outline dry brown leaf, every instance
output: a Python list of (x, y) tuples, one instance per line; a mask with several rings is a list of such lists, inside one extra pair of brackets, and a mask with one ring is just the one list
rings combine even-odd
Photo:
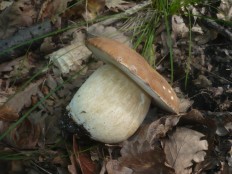
[(201, 88), (206, 88), (212, 86), (212, 82), (205, 76), (203, 75), (199, 75), (198, 78), (193, 81), (195, 85)]
[(71, 163), (71, 165), (68, 165), (68, 171), (72, 174), (78, 174), (77, 169), (77, 163), (75, 159), (75, 157), (72, 153), (72, 155), (70, 155), (70, 158), (69, 156)]
[(134, 3), (129, 2), (122, 0), (106, 0), (105, 3), (107, 8), (108, 8), (113, 11), (118, 12), (119, 10), (123, 11), (135, 5), (134, 4)]
[(39, 85), (44, 81), (41, 79), (34, 83), (31, 83), (27, 88), (20, 92), (19, 92), (16, 94), (9, 100), (0, 107), (0, 119), (6, 121), (13, 121), (19, 118), (19, 112), (26, 106), (30, 106), (31, 104), (31, 102), (32, 96), (37, 94), (39, 90)]
[(184, 22), (183, 18), (181, 16), (173, 15), (172, 18), (172, 27), (173, 35), (174, 33), (175, 37), (179, 37), (184, 38), (188, 36), (189, 30), (185, 23)]
[(168, 164), (174, 168), (176, 173), (181, 174), (190, 174), (192, 173), (192, 169), (193, 161), (197, 163), (204, 161), (204, 158), (206, 154), (205, 150), (209, 149), (208, 148), (208, 144), (206, 140), (201, 140), (201, 138), (205, 136), (201, 133), (187, 128), (182, 127), (178, 127), (175, 132), (169, 134), (167, 139), (162, 140), (162, 141)]
[(90, 13), (93, 13), (97, 15), (98, 14), (104, 9), (105, 4), (105, 0), (88, 0), (87, 3), (87, 8)]
[(230, 151), (228, 152), (229, 154), (227, 158), (228, 164), (231, 168), (232, 166), (232, 140), (230, 140), (231, 148), (230, 146)]
[[(150, 173), (174, 173), (173, 169), (169, 167), (171, 166), (170, 159), (167, 165), (167, 148), (165, 152), (160, 147), (160, 142), (165, 141), (169, 131), (173, 133), (170, 134), (172, 139), (168, 141), (173, 143), (180, 130), (186, 129), (188, 128), (179, 128), (178, 125), (185, 126), (183, 125), (199, 128), (205, 131), (208, 139), (213, 138), (211, 134), (214, 134), (215, 129), (215, 125), (209, 120), (204, 118), (199, 111), (193, 110), (187, 114), (178, 116), (174, 115), (166, 117), (163, 117), (155, 121), (148, 125), (141, 127), (139, 131), (132, 137), (127, 141), (124, 142), (122, 147), (121, 152), (122, 157), (117, 161), (111, 161), (107, 169), (113, 173), (125, 173), (131, 170), (135, 173), (145, 174)], [(204, 135), (199, 132), (189, 129), (189, 132), (185, 131), (181, 137), (193, 138), (192, 141), (200, 144), (200, 146), (194, 145), (196, 148), (191, 151), (191, 147), (186, 146), (189, 148), (187, 150), (193, 153), (192, 158), (190, 153), (188, 154), (191, 159), (188, 163), (192, 165), (191, 160), (195, 160), (196, 163), (202, 161), (205, 154), (204, 150), (207, 150), (207, 142), (204, 140), (200, 140)], [(182, 150), (187, 153), (185, 149), (186, 145), (184, 143)], [(174, 127), (178, 130), (177, 133), (173, 131)], [(191, 168), (191, 165), (186, 166)], [(195, 149), (198, 148), (199, 152)], [(190, 143), (191, 140), (188, 139)], [(167, 147), (168, 142), (165, 148)], [(190, 135), (190, 137), (187, 136)]]
[(13, 121), (17, 120), (19, 116), (18, 113), (13, 110), (9, 107), (5, 105), (6, 106), (2, 105), (4, 106), (0, 106), (0, 120), (5, 121)]
[(5, 72), (9, 72), (13, 70), (15, 66), (19, 65), (21, 60), (21, 58), (18, 58), (9, 62), (1, 63), (0, 66), (0, 73)]
[[(87, 21), (90, 21), (96, 18), (103, 10), (105, 6), (105, 0), (87, 0), (89, 1), (85, 1), (88, 3), (84, 5), (83, 8), (85, 9), (82, 13), (83, 18)], [(86, 8), (87, 5), (87, 10)]]
[[(33, 124), (29, 119), (25, 119), (22, 123), (18, 125), (8, 134), (6, 136), (4, 139), (7, 143), (14, 147), (16, 147), (20, 149), (31, 149), (36, 147), (41, 132), (40, 125), (38, 124)], [(9, 128), (10, 124), (9, 122), (4, 122), (0, 121), (0, 134), (2, 134), (4, 132)]]
[(13, 2), (11, 1), (4, 1), (0, 0), (0, 11), (1, 11), (10, 6), (10, 4), (11, 6)]
[(125, 35), (116, 28), (111, 26), (107, 27), (104, 26), (99, 24), (95, 24), (90, 27), (89, 26), (88, 33), (88, 34), (92, 35), (96, 37), (97, 36), (106, 37), (116, 40), (129, 46), (132, 47), (132, 44), (130, 38)]
[(44, 1), (40, 9), (40, 12), (39, 12), (37, 20), (43, 20), (47, 18), (50, 18), (55, 15), (58, 15), (65, 11), (67, 7), (68, 2), (72, 0), (47, 0), (45, 1)]
[(75, 155), (75, 159), (76, 161), (79, 165), (82, 172), (82, 174), (93, 174), (97, 173), (97, 169), (96, 165), (91, 159), (90, 155), (85, 152), (80, 152), (78, 147), (75, 135), (73, 137), (73, 150)]
[(121, 167), (126, 167), (131, 169), (133, 170), (133, 174), (158, 174), (162, 173), (169, 174), (174, 174), (174, 172), (172, 169), (165, 165), (165, 156), (163, 151), (160, 147), (156, 146), (152, 148), (151, 147), (149, 142), (148, 141), (140, 142), (139, 141), (129, 142), (125, 141), (123, 147), (121, 151), (122, 156), (119, 160), (121, 168), (121, 169), (125, 170), (126, 169)]
[(223, 20), (230, 21), (231, 21), (232, 17), (232, 2), (229, 0), (221, 0), (221, 1), (217, 15), (218, 18)]
[(4, 103), (6, 103), (10, 96), (13, 96), (11, 95), (15, 94), (16, 90), (15, 92), (15, 88), (11, 87), (9, 87), (10, 81), (8, 80), (4, 80), (0, 79), (0, 106), (4, 105)]
[(6, 38), (10, 36), (20, 27), (30, 26), (34, 21), (36, 17), (36, 13), (35, 8), (31, 0), (20, 0), (18, 1), (14, 1), (14, 3), (9, 7), (2, 12), (0, 16), (0, 39), (2, 39)]
[(30, 106), (31, 104), (31, 96), (37, 94), (39, 90), (39, 86), (43, 81), (43, 79), (41, 79), (35, 82), (36, 83), (31, 83), (28, 87), (14, 95), (8, 102), (6, 102), (4, 106), (10, 108), (13, 112), (18, 113), (21, 111), (24, 106)]
[(149, 125), (146, 135), (146, 138), (150, 143), (152, 146), (154, 142), (155, 142), (161, 138), (165, 137), (167, 132), (173, 129), (174, 125), (175, 127), (179, 121), (179, 120), (181, 117), (182, 116), (177, 116), (173, 115), (168, 117), (163, 117), (156, 121), (155, 121)]

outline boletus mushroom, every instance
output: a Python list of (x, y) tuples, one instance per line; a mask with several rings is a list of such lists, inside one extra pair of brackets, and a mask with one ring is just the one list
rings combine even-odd
[(89, 133), (92, 139), (106, 143), (117, 143), (125, 140), (135, 133), (135, 132), (143, 121), (148, 111), (152, 98), (158, 106), (169, 112), (175, 113), (179, 113), (179, 101), (175, 93), (172, 88), (165, 79), (146, 62), (142, 56), (132, 49), (121, 43), (107, 38), (92, 38), (86, 41), (86, 45), (98, 59), (103, 60), (106, 64), (101, 67), (94, 72), (79, 89), (67, 107), (70, 117), (79, 125), (83, 126), (85, 130)]

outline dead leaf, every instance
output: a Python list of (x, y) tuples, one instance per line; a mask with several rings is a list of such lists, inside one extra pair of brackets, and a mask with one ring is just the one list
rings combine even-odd
[(193, 81), (195, 85), (201, 88), (206, 88), (212, 86), (212, 82), (205, 76), (203, 75), (199, 75), (198, 78)]
[(93, 13), (97, 15), (104, 9), (105, 4), (105, 0), (88, 0), (87, 3), (87, 8), (90, 13)]
[(82, 172), (82, 174), (93, 174), (97, 173), (97, 169), (96, 165), (91, 159), (90, 155), (85, 152), (81, 152), (80, 153), (79, 148), (77, 144), (76, 137), (74, 134), (73, 139), (73, 151), (75, 155), (75, 159), (76, 161), (79, 165)]
[(167, 132), (173, 129), (174, 125), (175, 127), (179, 121), (179, 120), (181, 117), (182, 116), (171, 115), (173, 116), (163, 117), (159, 119), (160, 120), (155, 121), (149, 125), (148, 130), (147, 128), (147, 133), (144, 135), (146, 135), (146, 139), (149, 140), (150, 144), (153, 145), (153, 143), (160, 139), (161, 138), (165, 137)]
[(169, 174), (174, 174), (173, 170), (169, 167), (165, 165), (165, 156), (162, 149), (160, 147), (156, 146), (152, 148), (151, 147), (149, 142), (147, 141), (141, 142), (137, 141), (127, 142), (128, 141), (124, 142), (123, 147), (121, 150), (121, 154), (122, 156), (119, 160), (121, 168), (121, 170), (125, 170), (126, 169), (121, 167), (126, 167), (131, 169), (133, 170), (133, 174), (158, 174), (162, 173)]
[[(86, 0), (86, 3), (88, 4), (86, 4), (82, 7), (86, 10), (83, 12), (82, 13), (83, 18), (87, 21), (90, 21), (96, 18), (103, 10), (105, 6), (105, 0), (88, 0), (88, 1)], [(87, 9), (85, 8), (86, 6), (87, 5)]]
[(10, 6), (10, 4), (11, 6), (13, 2), (11, 1), (0, 1), (0, 11), (1, 11)]
[(9, 87), (9, 80), (1, 80), (0, 78), (0, 106), (1, 106), (5, 103), (6, 103), (10, 96), (13, 96), (11, 95), (15, 94), (16, 90), (15, 92), (15, 88), (11, 87)]
[(13, 70), (15, 66), (18, 66), (16, 65), (20, 64), (20, 62), (22, 59), (23, 58), (18, 58), (9, 62), (7, 62), (0, 64), (0, 73), (3, 72), (9, 72)]
[(6, 38), (10, 36), (20, 27), (30, 26), (35, 20), (36, 16), (36, 13), (35, 8), (33, 4), (30, 0), (20, 0), (18, 1), (14, 1), (12, 5), (3, 11), (0, 15), (0, 39), (2, 39)]
[(232, 2), (229, 0), (221, 0), (221, 2), (218, 10), (217, 17), (220, 19), (228, 21), (231, 21), (232, 17)]
[[(125, 173), (131, 170), (135, 173), (145, 174), (150, 173), (175, 173), (171, 167), (170, 169), (171, 162), (167, 160), (167, 150), (166, 148), (172, 145), (170, 142), (174, 143), (177, 138), (174, 136), (180, 135), (180, 137), (185, 137), (190, 143), (193, 137), (192, 141), (201, 144), (198, 146), (194, 144), (193, 149), (185, 144), (185, 143), (178, 139), (179, 143), (183, 143), (183, 150), (178, 143), (176, 148), (180, 148), (182, 154), (191, 152), (194, 154), (187, 156), (192, 159), (190, 159), (187, 167), (191, 167), (191, 160), (195, 160), (196, 163), (202, 161), (206, 153), (203, 151), (208, 149), (208, 145), (206, 140), (200, 140), (204, 135), (201, 133), (190, 129), (183, 134), (178, 132), (180, 129), (182, 131), (188, 128), (183, 128), (185, 125), (192, 128), (198, 128), (205, 132), (208, 142), (214, 144), (210, 141), (212, 141), (214, 134), (215, 129), (216, 131), (215, 125), (209, 120), (204, 118), (200, 112), (196, 110), (191, 110), (188, 114), (182, 115), (172, 115), (167, 117), (163, 117), (153, 122), (149, 125), (144, 125), (138, 130), (136, 134), (127, 141), (123, 142), (123, 146), (121, 152), (122, 157), (117, 161), (111, 161), (107, 169), (113, 173)], [(160, 142), (163, 142), (164, 150), (160, 147)], [(167, 140), (167, 135), (169, 135), (170, 139)], [(175, 151), (175, 145), (172, 150)], [(195, 152), (197, 147), (199, 151)], [(176, 127), (177, 133), (174, 128)], [(166, 142), (169, 141), (170, 145)]]
[(40, 51), (43, 53), (48, 54), (55, 50), (57, 46), (52, 39), (52, 37), (47, 37), (45, 38), (44, 38), (43, 42), (40, 46)]
[(106, 169), (108, 173), (109, 174), (133, 174), (133, 170), (129, 168), (120, 166), (120, 163), (116, 160), (109, 160), (106, 165)]
[(228, 151), (229, 155), (227, 158), (228, 162), (228, 164), (231, 168), (232, 166), (232, 140), (230, 140), (231, 147), (229, 153)]
[(172, 28), (173, 34), (177, 37), (184, 38), (188, 36), (189, 30), (185, 23), (184, 22), (183, 18), (181, 16), (173, 15), (172, 18)]
[(31, 104), (31, 97), (32, 95), (36, 95), (39, 90), (39, 86), (43, 81), (43, 79), (41, 79), (34, 83), (31, 83), (28, 87), (14, 95), (11, 99), (4, 104), (4, 106), (16, 113), (19, 113), (25, 105), (26, 106), (30, 106)]
[(105, 0), (105, 3), (107, 7), (108, 8), (113, 11), (116, 12), (120, 11), (119, 10), (123, 11), (135, 5), (134, 3), (129, 2), (122, 0)]
[(78, 168), (77, 163), (75, 159), (75, 155), (73, 153), (71, 156), (70, 154), (70, 158), (69, 156), (71, 163), (71, 165), (68, 165), (68, 171), (72, 174), (78, 174), (77, 169)]
[(193, 161), (197, 163), (203, 161), (206, 154), (205, 150), (209, 149), (208, 148), (208, 144), (206, 140), (201, 140), (201, 138), (205, 136), (201, 133), (187, 128), (182, 127), (178, 127), (175, 132), (170, 133), (166, 139), (162, 140), (164, 150), (168, 164), (174, 168), (176, 173), (181, 174), (190, 174), (192, 173), (192, 169)]
[(37, 20), (43, 20), (47, 18), (51, 18), (53, 16), (58, 15), (65, 11), (67, 7), (68, 2), (72, 0), (46, 0), (46, 2), (45, 0), (41, 6), (40, 11), (41, 12), (39, 12)]
[(194, 102), (195, 101), (192, 101), (188, 98), (184, 99), (186, 98), (181, 98), (180, 101), (179, 112), (182, 113), (186, 113), (190, 107), (191, 107)]
[(13, 121), (17, 120), (19, 116), (18, 113), (13, 110), (7, 106), (5, 105), (1, 106), (0, 107), (0, 120), (5, 121)]
[[(36, 146), (41, 132), (40, 125), (38, 124), (33, 124), (29, 119), (25, 119), (22, 123), (18, 125), (8, 134), (6, 136), (4, 139), (4, 141), (11, 145), (11, 146), (16, 147), (20, 149), (32, 149)], [(9, 127), (11, 123), (9, 122), (4, 122), (0, 121), (0, 134), (1, 134), (6, 131)]]

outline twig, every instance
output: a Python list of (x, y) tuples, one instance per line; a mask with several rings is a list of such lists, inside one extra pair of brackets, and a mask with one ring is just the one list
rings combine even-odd
[(51, 21), (45, 21), (42, 23), (40, 23), (30, 27), (20, 30), (13, 35), (13, 36), (3, 40), (0, 40), (0, 63), (16, 58), (22, 55), (27, 51), (28, 47), (28, 45), (32, 45), (34, 46), (40, 44), (41, 40), (41, 38), (44, 38), (49, 33), (56, 30), (58, 28), (54, 26)]
[(202, 22), (207, 26), (215, 30), (222, 35), (227, 38), (231, 40), (232, 42), (232, 31), (229, 30), (224, 27), (216, 22), (215, 21), (215, 20), (208, 19), (204, 18), (203, 20), (202, 18)]

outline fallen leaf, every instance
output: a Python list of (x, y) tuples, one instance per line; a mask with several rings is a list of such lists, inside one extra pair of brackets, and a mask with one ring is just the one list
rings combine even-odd
[(34, 83), (32, 83), (26, 88), (22, 91), (14, 95), (14, 97), (13, 97), (2, 106), (0, 108), (0, 118), (2, 118), (4, 120), (12, 121), (12, 119), (14, 119), (18, 118), (18, 113), (22, 110), (24, 106), (30, 106), (31, 102), (31, 99), (32, 95), (36, 95), (39, 89), (39, 85), (43, 82), (43, 79), (41, 79)]
[(203, 161), (206, 154), (205, 150), (209, 149), (208, 148), (208, 144), (206, 140), (200, 140), (205, 136), (201, 133), (187, 128), (182, 127), (178, 127), (175, 132), (168, 134), (168, 138), (163, 139), (162, 142), (164, 150), (168, 164), (174, 168), (176, 173), (181, 174), (190, 174), (192, 173), (192, 169), (193, 161), (197, 163)]
[(105, 4), (107, 7), (108, 8), (113, 11), (118, 12), (119, 10), (123, 11), (135, 5), (134, 4), (134, 3), (129, 2), (122, 0), (105, 0)]
[(151, 147), (149, 142), (148, 141), (140, 142), (139, 141), (129, 142), (125, 141), (123, 145), (121, 152), (122, 157), (119, 160), (122, 171), (126, 169), (121, 167), (126, 167), (133, 170), (133, 174), (158, 174), (162, 173), (169, 174), (174, 174), (174, 171), (169, 167), (165, 165), (165, 156), (163, 151), (160, 147), (156, 146), (152, 148)]
[[(37, 144), (38, 140), (40, 136), (41, 131), (40, 126), (39, 124), (33, 124), (29, 119), (25, 119), (22, 123), (16, 126), (13, 130), (8, 133), (4, 139), (4, 141), (11, 145), (11, 146), (16, 147), (20, 149), (34, 149)], [(10, 122), (6, 122), (0, 121), (0, 134), (4, 133), (9, 127), (11, 123)]]
[(172, 116), (165, 117), (161, 117), (159, 120), (152, 122), (149, 126), (145, 135), (146, 139), (149, 140), (150, 144), (152, 145), (154, 145), (152, 144), (161, 138), (165, 137), (167, 132), (173, 129), (178, 123), (181, 117), (181, 116), (172, 115)]
[[(83, 8), (85, 9), (83, 13), (82, 11), (82, 15), (83, 17), (86, 21), (90, 21), (96, 18), (103, 10), (105, 6), (105, 0), (88, 0)], [(87, 9), (85, 8), (87, 5)]]
[(4, 107), (6, 107), (16, 113), (19, 113), (25, 105), (26, 106), (30, 106), (31, 102), (31, 97), (32, 95), (36, 95), (39, 90), (39, 86), (43, 81), (43, 79), (41, 79), (33, 83), (32, 83), (22, 91), (21, 91), (17, 93), (8, 101), (4, 104)]
[(6, 106), (2, 105), (4, 106), (0, 106), (0, 120), (7, 121), (13, 121), (17, 120), (19, 116), (18, 113), (13, 110), (7, 106), (5, 105)]
[(217, 16), (218, 18), (223, 20), (230, 21), (231, 21), (232, 17), (232, 2), (229, 0), (221, 0), (220, 7), (219, 5)]
[(0, 66), (0, 73), (3, 72), (9, 72), (13, 70), (15, 66), (16, 66), (21, 63), (19, 62), (22, 60), (21, 56), (20, 58), (18, 58), (9, 62), (1, 63)]
[(20, 0), (18, 1), (14, 1), (12, 5), (3, 11), (0, 15), (0, 39), (2, 39), (6, 38), (10, 36), (17, 31), (18, 28), (23, 27), (30, 26), (34, 21), (36, 17), (36, 13), (35, 8), (31, 1), (29, 0)]
[(72, 174), (78, 174), (77, 169), (78, 168), (77, 163), (75, 159), (75, 155), (73, 154), (71, 154), (69, 158), (70, 158), (71, 164), (72, 165), (68, 165), (68, 171)]
[(40, 8), (40, 11), (39, 11), (37, 20), (43, 20), (49, 18), (51, 18), (53, 16), (58, 15), (65, 11), (67, 7), (68, 2), (72, 0), (47, 0), (45, 1), (44, 1)]
[(97, 169), (96, 165), (91, 159), (90, 155), (85, 152), (81, 152), (80, 153), (79, 148), (77, 144), (76, 137), (74, 134), (73, 139), (73, 151), (75, 155), (75, 159), (76, 161), (79, 165), (82, 172), (82, 174), (93, 174), (97, 173)]
[(116, 160), (109, 160), (106, 165), (106, 169), (108, 173), (109, 174), (133, 174), (133, 170), (127, 167), (123, 167), (119, 165), (121, 164)]
[(192, 101), (188, 98), (184, 99), (186, 98), (181, 98), (180, 101), (179, 112), (182, 113), (186, 113), (190, 107), (191, 107), (194, 102), (195, 101)]
[(172, 28), (173, 34), (177, 37), (179, 37), (184, 38), (188, 36), (189, 30), (185, 23), (184, 22), (183, 18), (181, 16), (173, 15), (172, 18)]
[(206, 88), (212, 86), (212, 82), (205, 76), (203, 75), (199, 75), (198, 78), (193, 81), (195, 85), (201, 88)]
[[(144, 125), (140, 127), (136, 134), (132, 136), (129, 140), (123, 142), (121, 152), (122, 157), (121, 157), (116, 161), (110, 161), (107, 168), (112, 174), (121, 172), (122, 174), (133, 171), (132, 173), (140, 174), (155, 173), (170, 173), (174, 174), (173, 166), (172, 159), (166, 160), (172, 155), (167, 154), (169, 149), (166, 147), (173, 148), (172, 151), (176, 152), (179, 147), (181, 154), (188, 153), (189, 156), (185, 158), (190, 162), (185, 165), (189, 167), (189, 171), (193, 169), (192, 165), (191, 160), (195, 160), (195, 162), (201, 162), (206, 154), (204, 150), (206, 150), (209, 148), (206, 140), (199, 140), (204, 136), (208, 141), (213, 146), (212, 140), (216, 129), (215, 125), (209, 119), (205, 119), (200, 112), (196, 110), (193, 110), (188, 113), (180, 115), (173, 115), (165, 117), (162, 117), (148, 125)], [(186, 128), (182, 126), (189, 126), (187, 127), (202, 129), (203, 132), (206, 132), (206, 136), (202, 133)], [(194, 147), (190, 146), (181, 140), (181, 138), (185, 137), (187, 141), (192, 143)], [(178, 154), (173, 153), (171, 154), (177, 156), (172, 156), (176, 161), (178, 157), (182, 160), (184, 158), (178, 156)], [(201, 170), (208, 166), (201, 163)], [(173, 144), (175, 143), (174, 139), (178, 143), (175, 147)], [(163, 150), (159, 145), (163, 143)], [(195, 145), (192, 141), (199, 145), (200, 146)], [(175, 173), (182, 174), (178, 171)], [(190, 152), (193, 152), (192, 157)], [(207, 160), (206, 163), (211, 161)], [(187, 129), (189, 131), (184, 131)], [(169, 140), (167, 136), (170, 138)], [(182, 163), (178, 161), (180, 164)], [(178, 134), (180, 137), (179, 139)]]
[(105, 0), (88, 0), (87, 3), (87, 8), (91, 14), (92, 13), (93, 13), (97, 15), (98, 14), (104, 9), (105, 4)]
[(10, 4), (11, 6), (13, 2), (11, 1), (0, 1), (0, 11), (1, 11), (10, 6)]
[(228, 151), (229, 155), (227, 158), (228, 162), (228, 164), (231, 168), (232, 166), (232, 140), (230, 140), (231, 147), (229, 153)]

